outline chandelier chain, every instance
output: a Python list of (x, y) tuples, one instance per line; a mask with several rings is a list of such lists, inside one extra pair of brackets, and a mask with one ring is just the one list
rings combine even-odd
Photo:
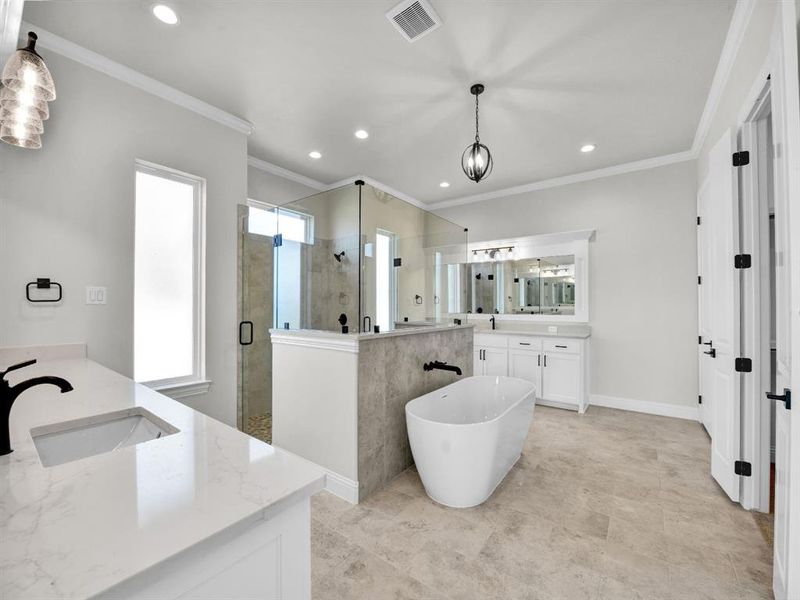
[(476, 143), (480, 143), (479, 132), (479, 95), (477, 94), (475, 95), (476, 101), (475, 119), (476, 123), (476, 132), (475, 137)]

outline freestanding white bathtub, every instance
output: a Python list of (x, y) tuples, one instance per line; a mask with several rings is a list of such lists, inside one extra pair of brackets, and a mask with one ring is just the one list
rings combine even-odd
[(466, 378), (408, 402), (405, 407), (409, 439), (415, 463), (427, 494), (436, 502), (453, 508), (465, 508), (483, 503), (493, 492), (519, 458), (532, 420), (535, 403), (534, 384), (521, 379), (498, 376), (476, 376)]

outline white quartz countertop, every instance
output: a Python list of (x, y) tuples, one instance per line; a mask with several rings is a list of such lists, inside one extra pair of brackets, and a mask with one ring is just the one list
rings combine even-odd
[(422, 334), (460, 329), (471, 329), (475, 325), (471, 323), (458, 325), (452, 324), (442, 324), (420, 325), (407, 324), (390, 331), (383, 331), (379, 333), (353, 333), (343, 334), (338, 332), (325, 330), (297, 329), (292, 330), (280, 329), (270, 329), (271, 337), (280, 338), (295, 338), (312, 337), (321, 339), (349, 341), (355, 343), (372, 339)]
[[(270, 517), (289, 505), (320, 490), (324, 484), (324, 473), (319, 467), (255, 439), (86, 359), (47, 361), (7, 374), (10, 385), (40, 375), (60, 376), (72, 383), (74, 390), (63, 395), (52, 385), (37, 386), (19, 396), (11, 412), (11, 454), (0, 457), (0, 598), (85, 598), (99, 593), (231, 527)], [(42, 467), (30, 433), (32, 428), (136, 407), (141, 407), (180, 430), (177, 434), (50, 468)]]
[(512, 324), (511, 326), (499, 328), (495, 330), (488, 328), (475, 328), (475, 334), (508, 335), (515, 335), (541, 337), (570, 338), (584, 339), (591, 337), (591, 330), (589, 326), (567, 326), (559, 325), (556, 332), (548, 331), (547, 326), (536, 328), (515, 328)]

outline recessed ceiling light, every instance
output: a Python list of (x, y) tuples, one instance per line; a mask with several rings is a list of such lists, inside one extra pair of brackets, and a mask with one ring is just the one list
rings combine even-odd
[(176, 12), (169, 6), (162, 4), (157, 4), (152, 7), (152, 10), (154, 16), (164, 23), (171, 25), (177, 24), (178, 20)]
[(581, 147), (580, 150), (583, 153), (588, 153), (594, 151), (596, 147), (594, 144), (586, 144)]
[(316, 151), (312, 151), (309, 153), (309, 157), (313, 159), (318, 159), (322, 156), (320, 152)]
[(355, 131), (354, 135), (359, 139), (366, 139), (370, 136), (366, 130), (361, 129), (356, 131)]
[(446, 188), (450, 186), (449, 182), (445, 181), (444, 181), (439, 184), (439, 186), (442, 188)]

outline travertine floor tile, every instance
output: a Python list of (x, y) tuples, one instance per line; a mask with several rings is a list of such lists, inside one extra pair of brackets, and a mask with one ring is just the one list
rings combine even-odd
[(448, 509), (428, 499), (415, 468), (411, 467), (357, 507), (323, 492), (312, 500), (312, 575), (314, 600), (363, 600), (401, 599), (483, 600), (750, 600), (771, 598), (771, 547), (768, 541), (771, 518), (761, 516), (758, 520), (724, 495), (709, 474), (709, 438), (698, 423), (592, 407), (583, 415), (537, 405), (533, 424), (520, 460), (486, 503), (471, 509)]

